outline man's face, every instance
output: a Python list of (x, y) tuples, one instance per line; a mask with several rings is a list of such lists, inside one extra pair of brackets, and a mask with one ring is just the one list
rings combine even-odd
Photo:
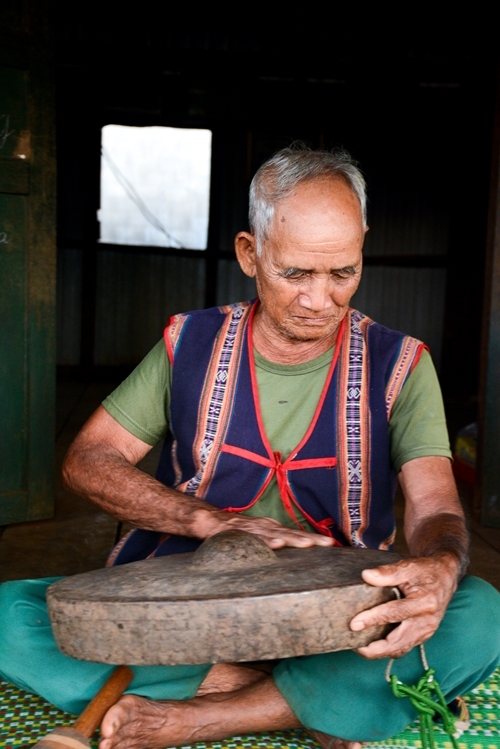
[(300, 185), (295, 194), (277, 204), (268, 239), (264, 241), (260, 257), (255, 257), (254, 265), (256, 282), (261, 305), (261, 322), (264, 328), (290, 340), (311, 341), (334, 337), (360, 281), (362, 265), (362, 249), (365, 233), (358, 199), (342, 179), (326, 179)]

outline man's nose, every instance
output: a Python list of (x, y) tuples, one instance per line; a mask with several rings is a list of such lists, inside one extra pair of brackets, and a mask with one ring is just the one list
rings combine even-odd
[(299, 302), (301, 306), (312, 311), (317, 312), (323, 311), (332, 307), (333, 303), (331, 295), (330, 282), (329, 278), (315, 278), (309, 279), (309, 283), (307, 289), (302, 290), (299, 297)]

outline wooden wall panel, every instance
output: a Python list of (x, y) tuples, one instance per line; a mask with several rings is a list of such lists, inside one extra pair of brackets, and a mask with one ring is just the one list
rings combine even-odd
[(9, 194), (0, 194), (0, 278), (9, 281), (2, 284), (3, 292), (0, 296), (0, 316), (1, 324), (0, 347), (0, 391), (2, 395), (2, 422), (0, 432), (0, 453), (2, 461), (2, 469), (0, 473), (0, 507), (2, 502), (1, 494), (13, 491), (26, 491), (25, 428), (27, 403), (25, 363), (26, 353), (25, 332), (27, 311), (26, 306), (26, 197)]

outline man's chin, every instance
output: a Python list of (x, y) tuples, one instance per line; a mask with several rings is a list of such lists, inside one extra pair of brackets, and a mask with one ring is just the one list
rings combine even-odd
[(310, 324), (302, 322), (288, 321), (281, 326), (282, 331), (289, 339), (304, 342), (311, 342), (325, 339), (335, 335), (338, 329), (338, 321), (329, 321), (322, 324)]

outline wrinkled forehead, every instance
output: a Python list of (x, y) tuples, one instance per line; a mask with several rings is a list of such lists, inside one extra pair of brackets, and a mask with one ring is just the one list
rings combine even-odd
[(365, 235), (361, 207), (358, 197), (344, 178), (334, 177), (299, 183), (292, 193), (276, 203), (273, 218), (269, 227), (269, 239), (293, 242), (321, 244), (325, 242), (358, 241)]

